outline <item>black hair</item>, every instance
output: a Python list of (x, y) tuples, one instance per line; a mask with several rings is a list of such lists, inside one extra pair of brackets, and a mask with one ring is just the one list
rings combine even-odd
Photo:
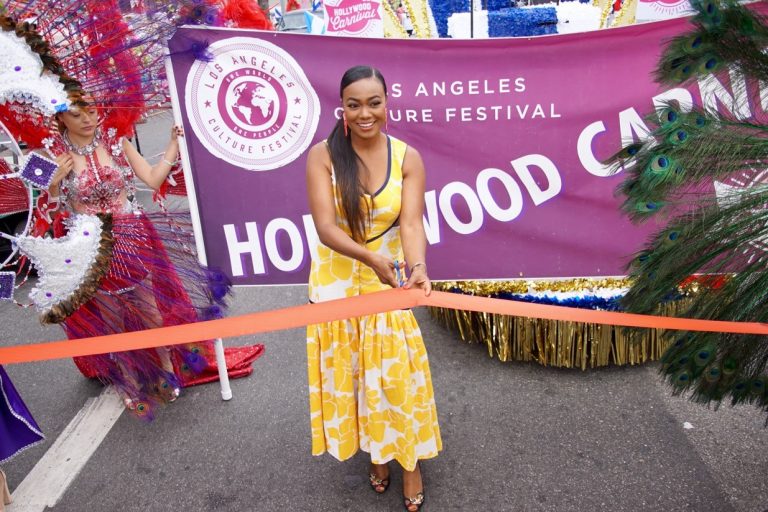
[[(365, 224), (366, 218), (370, 216), (370, 211), (363, 211), (360, 199), (365, 191), (359, 177), (359, 167), (362, 162), (360, 158), (354, 150), (351, 141), (351, 132), (345, 134), (343, 117), (337, 122), (327, 140), (336, 179), (336, 186), (341, 198), (342, 213), (346, 219), (354, 240), (360, 243), (364, 242)], [(349, 85), (362, 79), (375, 78), (382, 84), (386, 96), (387, 90), (385, 79), (379, 70), (370, 66), (354, 66), (346, 71), (342, 77), (340, 85), (340, 98), (344, 97), (343, 92)]]

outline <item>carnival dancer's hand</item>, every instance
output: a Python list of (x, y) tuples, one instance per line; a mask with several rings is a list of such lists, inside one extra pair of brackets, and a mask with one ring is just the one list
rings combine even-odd
[(368, 264), (376, 274), (381, 283), (391, 286), (395, 288), (399, 286), (398, 285), (395, 274), (395, 264), (392, 259), (376, 253), (372, 253)]
[(405, 289), (409, 289), (412, 287), (420, 288), (424, 290), (426, 296), (429, 296), (431, 292), (431, 281), (426, 272), (426, 267), (423, 263), (412, 269), (408, 280), (404, 286)]
[(177, 141), (178, 137), (183, 137), (184, 135), (184, 130), (182, 126), (178, 125), (174, 125), (171, 129), (171, 140), (173, 141)]
[(63, 153), (57, 156), (55, 160), (58, 166), (49, 186), (57, 185), (74, 169), (74, 161), (70, 153)]

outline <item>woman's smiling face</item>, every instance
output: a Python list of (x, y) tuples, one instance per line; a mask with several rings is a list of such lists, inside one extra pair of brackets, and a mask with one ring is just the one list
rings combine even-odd
[(356, 137), (365, 139), (378, 136), (386, 122), (386, 94), (383, 84), (373, 76), (353, 82), (343, 90), (342, 101), (344, 112), (349, 130)]

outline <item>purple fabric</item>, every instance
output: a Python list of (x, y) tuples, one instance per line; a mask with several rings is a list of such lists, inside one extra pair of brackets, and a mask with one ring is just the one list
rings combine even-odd
[(15, 272), (0, 272), (0, 300), (11, 300), (13, 297), (15, 282)]
[[(154, 212), (137, 214), (112, 214), (113, 246), (109, 272), (101, 281), (99, 291), (61, 324), (68, 337), (74, 339), (150, 329), (159, 327), (184, 324), (210, 318), (210, 308), (217, 308), (221, 317), (229, 283), (210, 269), (201, 267), (193, 250), (194, 245), (187, 214)], [(170, 389), (183, 387), (185, 381), (206, 369), (206, 355), (212, 351), (212, 342), (201, 341), (172, 347), (102, 354), (76, 358), (79, 367), (107, 384), (113, 384), (122, 397), (132, 399), (136, 404), (134, 411), (142, 418), (152, 420), (156, 406), (171, 400)], [(162, 366), (161, 351), (168, 350), (174, 372)], [(209, 286), (213, 283), (217, 289), (214, 293)]]
[(15, 388), (4, 368), (0, 364), (0, 463), (6, 462), (22, 451), (42, 441), (44, 437), (40, 429)]
[(43, 157), (35, 153), (30, 153), (21, 172), (21, 178), (32, 185), (42, 189), (47, 189), (57, 169), (57, 164), (53, 161)]

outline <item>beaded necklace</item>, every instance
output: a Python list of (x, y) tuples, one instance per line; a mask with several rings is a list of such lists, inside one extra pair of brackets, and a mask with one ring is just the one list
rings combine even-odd
[(68, 150), (86, 158), (86, 170), (90, 170), (93, 174), (97, 182), (101, 184), (101, 178), (98, 170), (98, 166), (96, 160), (95, 150), (99, 146), (100, 130), (97, 129), (91, 142), (83, 146), (77, 146), (69, 139), (68, 131), (64, 131), (63, 138)]

